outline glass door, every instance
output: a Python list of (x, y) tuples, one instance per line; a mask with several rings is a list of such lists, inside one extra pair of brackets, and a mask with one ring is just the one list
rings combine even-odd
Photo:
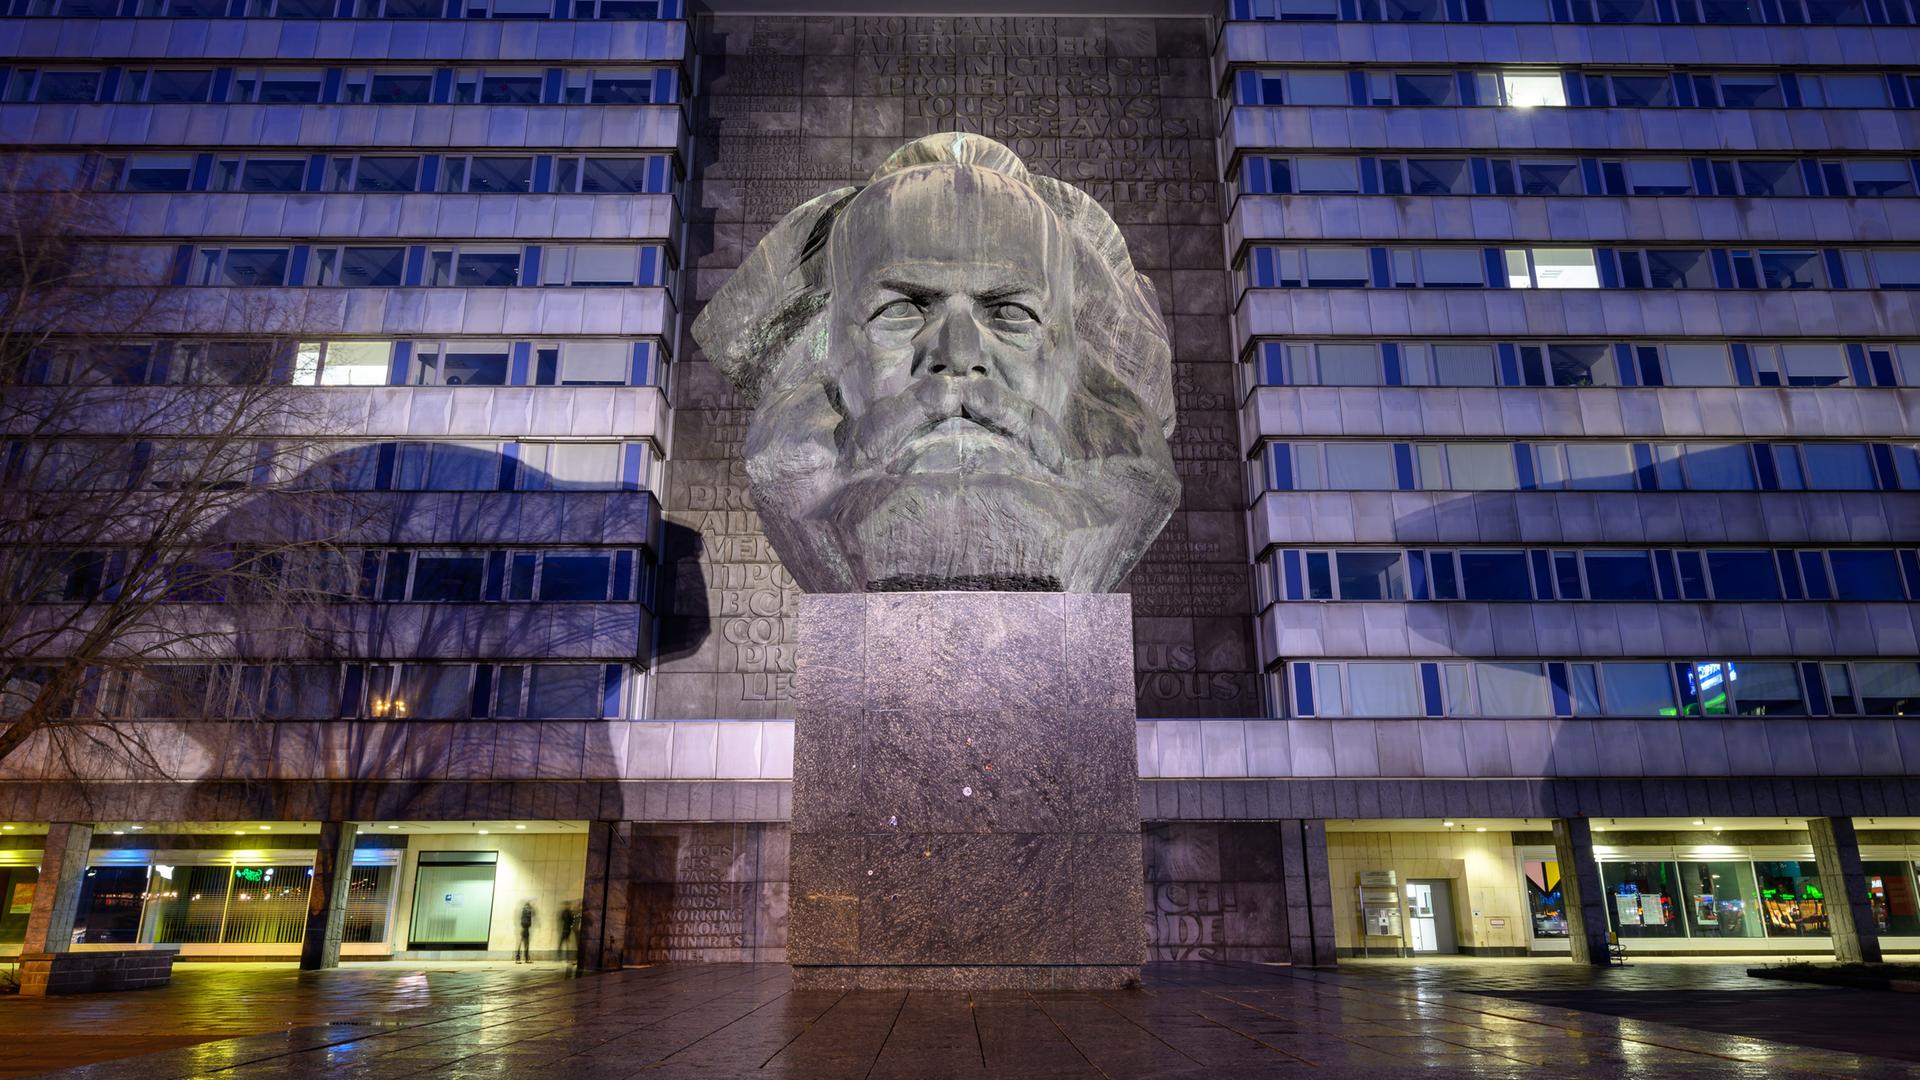
[(409, 949), (484, 949), (488, 944), (498, 852), (461, 852), (421, 852), (417, 866), (415, 896), (412, 914)]

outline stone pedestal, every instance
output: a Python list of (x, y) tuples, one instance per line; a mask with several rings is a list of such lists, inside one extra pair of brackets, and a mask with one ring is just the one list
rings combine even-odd
[(1130, 598), (1122, 594), (950, 593), (811, 594), (800, 597), (788, 952), (800, 985), (819, 987), (1034, 988), (1118, 987), (1137, 981), (1146, 943), (1137, 771)]

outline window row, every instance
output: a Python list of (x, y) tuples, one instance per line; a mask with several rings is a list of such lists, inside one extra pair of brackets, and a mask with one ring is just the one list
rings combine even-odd
[[(147, 720), (319, 720), (342, 719), (441, 720), (486, 719), (573, 720), (624, 718), (623, 701), (634, 703), (640, 672), (627, 664), (545, 663), (229, 664), (154, 664), (131, 670), (100, 671), (88, 679), (71, 704), (72, 714)], [(0, 690), (0, 718), (17, 714), (35, 699), (50, 674), (45, 668), (13, 668)]]
[(204, 446), (187, 440), (139, 441), (73, 439), (54, 441), (17, 441), (0, 445), (0, 487), (29, 491), (177, 489), (189, 484), (225, 488), (277, 485), (303, 490), (492, 492), (499, 491), (652, 491), (655, 466), (653, 447), (645, 442), (441, 441), (320, 442), (278, 451), (265, 444)]
[(1229, 0), (1229, 17), (1238, 20), (1418, 22), (1537, 22), (1619, 24), (1806, 25), (1913, 25), (1920, 22), (1920, 10), (1908, 0)]
[(1483, 717), (1488, 718), (1774, 716), (1906, 716), (1920, 708), (1920, 664), (1909, 660), (1860, 660), (1845, 662), (1713, 659), (1709, 660), (1535, 661), (1300, 661), (1283, 663), (1269, 674), (1269, 689), (1294, 717), (1349, 718)]
[[(1660, 939), (1795, 938), (1831, 935), (1827, 888), (1813, 859), (1645, 860), (1614, 857), (1599, 864), (1610, 926), (1619, 938)], [(1916, 914), (1911, 862), (1865, 860), (1862, 864), (1872, 911), (1882, 933), (1909, 934), (1920, 932), (1920, 918)]]
[(1543, 156), (1506, 158), (1416, 156), (1410, 157), (1276, 155), (1262, 154), (1243, 156), (1237, 177), (1240, 194), (1359, 194), (1571, 196), (1910, 197), (1916, 195), (1916, 161), (1897, 158), (1852, 158), (1836, 159), (1643, 157), (1591, 158)]
[(1254, 106), (1549, 107), (1686, 108), (1913, 108), (1920, 93), (1920, 72), (1899, 71), (1791, 72), (1684, 72), (1667, 70), (1569, 71), (1556, 68), (1519, 68), (1492, 70), (1412, 69), (1402, 71), (1330, 67), (1241, 69), (1235, 75), (1235, 104)]
[(1252, 382), (1262, 386), (1530, 386), (1534, 387), (1659, 386), (1867, 387), (1920, 386), (1920, 342), (1741, 342), (1695, 341), (1654, 343), (1555, 342), (1478, 342), (1418, 343), (1374, 342), (1299, 342), (1257, 341), (1250, 353)]
[(179, 384), (232, 385), (290, 381), (297, 385), (660, 386), (666, 373), (659, 343), (651, 340), (572, 340), (556, 342), (457, 339), (406, 341), (310, 341), (294, 343), (227, 341), (132, 342), (103, 346), (64, 341), (37, 349), (24, 372), (26, 382), (40, 384), (147, 385)]
[(155, 17), (203, 18), (362, 19), (550, 19), (590, 19), (629, 20), (676, 19), (683, 17), (683, 0), (14, 0), (10, 13), (15, 16), (46, 16), (72, 18)]
[(1256, 564), (1256, 591), (1261, 608), (1276, 601), (1724, 601), (1906, 601), (1920, 598), (1920, 562), (1911, 548), (1776, 549), (1472, 549), (1271, 549)]
[(270, 153), (246, 155), (182, 152), (161, 152), (118, 155), (46, 155), (15, 159), (9, 166), (18, 188), (35, 190), (98, 189), (141, 193), (188, 192), (296, 193), (301, 192), (395, 193), (428, 192), (496, 194), (556, 193), (617, 194), (672, 192), (677, 178), (675, 162), (669, 155), (613, 156), (377, 154), (313, 155)]
[(1920, 248), (1822, 249), (1626, 248), (1555, 247), (1485, 248), (1457, 246), (1381, 247), (1251, 245), (1239, 267), (1244, 288), (1296, 288), (1733, 289), (1920, 289)]
[[(646, 552), (627, 549), (543, 549), (531, 550), (481, 550), (317, 551), (301, 554), (305, 570), (293, 571), (285, 552), (203, 551), (152, 588), (154, 602), (217, 603), (235, 598), (222, 593), (252, 588), (254, 579), (273, 571), (284, 600), (420, 602), (652, 603), (656, 569)], [(126, 583), (129, 552), (113, 549), (63, 549), (36, 551), (17, 547), (3, 560), (12, 596), (33, 603), (87, 603), (113, 598)]]
[(664, 287), (672, 270), (663, 244), (504, 245), (483, 243), (448, 245), (266, 245), (246, 243), (219, 246), (133, 247), (126, 249), (135, 266), (131, 274), (142, 280), (200, 287), (512, 287), (523, 286), (618, 287)]
[(640, 105), (673, 103), (679, 100), (679, 73), (669, 67), (601, 67), (588, 69), (527, 67), (443, 68), (429, 67), (92, 67), (47, 65), (0, 68), (0, 99), (9, 102), (66, 103), (462, 104), (517, 105), (556, 104)]
[(1266, 443), (1256, 457), (1267, 491), (1419, 491), (1920, 491), (1920, 450), (1910, 444), (1842, 442), (1774, 443), (1716, 442), (1469, 442), (1291, 441)]

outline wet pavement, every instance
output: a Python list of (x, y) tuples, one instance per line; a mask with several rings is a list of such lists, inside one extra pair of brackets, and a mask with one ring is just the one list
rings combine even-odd
[(390, 962), (351, 964), (325, 973), (303, 973), (289, 963), (177, 963), (170, 986), (150, 990), (49, 998), (0, 997), (0, 1080), (88, 1062), (103, 1061), (258, 1033), (277, 1032), (438, 1004), (469, 1001), (482, 996), (513, 995), (530, 987), (567, 978), (566, 965), (465, 962), (422, 965)]
[[(1440, 961), (1342, 962), (1341, 971), (1349, 977), (1381, 979), (1420, 989), (1464, 991), (1541, 1005), (1644, 1020), (1733, 1035), (1760, 1034), (1775, 1042), (1920, 1062), (1920, 999), (1882, 992), (1755, 979), (1745, 974), (1747, 968), (1782, 964), (1782, 957), (1719, 960), (1631, 960), (1626, 967), (1594, 968), (1559, 959), (1483, 959)], [(1831, 962), (1831, 956), (1816, 956), (1815, 962)]]
[[(1815, 1049), (1469, 992), (1396, 970), (1307, 971), (1246, 965), (1152, 965), (1143, 990), (1069, 993), (984, 992), (966, 993), (796, 991), (782, 965), (667, 965), (572, 980), (530, 977), (399, 1012), (376, 1006), (355, 1019), (192, 1046), (58, 1074), (90, 1078), (245, 1077), (645, 1077), (934, 1078), (938, 1077), (1109, 1078), (1159, 1077), (1214, 1080), (1245, 1076), (1533, 1076), (1545, 1069), (1565, 1078), (1634, 1075), (1920, 1077), (1920, 1065), (1854, 1053)], [(11, 1003), (0, 1003), (0, 1048), (18, 1045)], [(1913, 1015), (1907, 997), (1881, 994), (1882, 1009)], [(1836, 991), (1809, 990), (1806, 1001), (1827, 998)], [(1589, 984), (1587, 992), (1633, 993)]]

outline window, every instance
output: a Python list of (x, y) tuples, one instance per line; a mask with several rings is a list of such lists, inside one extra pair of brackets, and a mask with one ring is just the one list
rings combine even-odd
[(1349, 715), (1357, 717), (1406, 717), (1423, 715), (1424, 711), (1417, 665), (1413, 663), (1393, 663), (1355, 662), (1347, 664)]
[(1521, 159), (1514, 162), (1519, 194), (1541, 196), (1579, 195), (1583, 192), (1578, 162), (1570, 160), (1535, 160)]
[(342, 100), (348, 103), (399, 104), (425, 104), (431, 102), (433, 74), (430, 70), (376, 70), (353, 70), (344, 77)]
[(1480, 250), (1469, 248), (1418, 248), (1414, 249), (1393, 249), (1392, 255), (1395, 283), (1402, 287), (1420, 286), (1430, 288), (1459, 287), (1483, 287), (1485, 283), (1485, 267)]
[[(40, 71), (30, 100), (47, 103), (73, 103), (94, 102), (98, 97), (103, 76), (100, 70), (66, 69), (48, 69)], [(24, 69), (15, 76), (33, 77), (31, 69)]]
[(1470, 193), (1472, 188), (1466, 159), (1409, 159), (1387, 158), (1380, 161), (1383, 189), (1391, 194), (1441, 195)]
[(1339, 599), (1361, 601), (1382, 601), (1403, 600), (1407, 597), (1404, 560), (1399, 552), (1341, 552), (1334, 554)]
[(1897, 557), (1891, 550), (1836, 550), (1829, 553), (1835, 598), (1844, 601), (1898, 601), (1906, 598)]
[[(1866, 715), (1911, 715), (1920, 710), (1920, 664), (1892, 662), (1859, 662), (1852, 665), (1855, 684), (1859, 699), (1859, 711)], [(1828, 665), (1829, 672), (1839, 665)], [(1838, 697), (1839, 692), (1829, 689)]]
[(1726, 108), (1782, 108), (1785, 103), (1778, 77), (1771, 75), (1720, 75), (1714, 77), (1721, 105)]
[(498, 491), (501, 463), (498, 443), (492, 442), (446, 442), (432, 443), (399, 443), (392, 486), (396, 490), (437, 491)]
[(1752, 865), (1745, 861), (1683, 862), (1679, 864), (1679, 878), (1683, 892), (1688, 934), (1693, 937), (1748, 938), (1761, 936), (1760, 900), (1755, 886)]
[(662, 17), (660, 4), (655, 0), (575, 0), (573, 7), (574, 18), (581, 19), (653, 19)]
[(1379, 443), (1329, 443), (1324, 446), (1327, 482), (1325, 486), (1332, 490), (1394, 490), (1397, 486), (1391, 445)]
[(459, 72), (455, 82), (453, 97), (455, 103), (508, 104), (535, 104), (541, 101), (542, 72), (535, 70), (504, 69), (484, 72), (467, 69)]
[(1557, 72), (1502, 72), (1499, 76), (1502, 102), (1508, 106), (1524, 108), (1539, 107), (1563, 107), (1567, 104), (1563, 80)]
[[(1650, 249), (1643, 252), (1622, 252), (1622, 282), (1626, 288), (1679, 289), (1709, 289), (1715, 285), (1709, 258), (1706, 251), (1697, 249)], [(1644, 274), (1640, 268), (1644, 257)]]
[(1535, 448), (1536, 468), (1539, 486), (1544, 489), (1566, 488), (1572, 490), (1633, 490), (1636, 485), (1636, 474), (1628, 445), (1615, 443), (1568, 443), (1564, 444), (1538, 444)]
[(619, 487), (621, 443), (522, 443), (520, 447), (520, 487), (525, 490), (605, 490)]
[(1525, 601), (1533, 599), (1533, 591), (1525, 553), (1520, 551), (1467, 550), (1458, 553), (1463, 599), (1491, 601)]
[(1735, 601), (1780, 600), (1781, 592), (1772, 554), (1767, 551), (1710, 551), (1705, 554), (1705, 562), (1712, 584), (1715, 599)]
[(1509, 288), (1565, 289), (1570, 288), (1588, 289), (1601, 287), (1593, 250), (1581, 248), (1534, 248), (1530, 249), (1508, 249), (1505, 254)]
[(1852, 194), (1863, 197), (1913, 196), (1916, 192), (1913, 174), (1906, 162), (1895, 160), (1873, 160), (1856, 159), (1845, 162), (1845, 171)]
[(671, 190), (671, 161), (664, 156), (631, 158), (562, 158), (558, 160), (556, 190), (561, 192), (604, 193), (663, 193)]
[(1766, 376), (1771, 375), (1789, 386), (1824, 386), (1848, 384), (1852, 382), (1852, 373), (1843, 348), (1837, 344), (1816, 344), (1755, 345), (1751, 347), (1755, 370), (1762, 375), (1762, 384), (1767, 382)]
[(1366, 249), (1358, 248), (1306, 248), (1304, 252), (1306, 284), (1311, 287), (1365, 287), (1369, 280)]
[(1882, 249), (1871, 252), (1875, 283), (1881, 288), (1920, 288), (1920, 249)]
[(122, 175), (121, 189), (132, 192), (183, 192), (189, 189), (194, 161), (191, 155), (137, 154), (128, 156)]
[(467, 719), (471, 714), (471, 689), (474, 667), (468, 664), (372, 665), (367, 680), (367, 714), (374, 718), (433, 720)]
[(1540, 663), (1477, 663), (1472, 665), (1478, 692), (1478, 715), (1496, 717), (1534, 717), (1553, 715), (1549, 687)]
[(1809, 860), (1762, 860), (1754, 863), (1761, 902), (1761, 910), (1767, 937), (1823, 936), (1829, 933), (1825, 891), (1819, 878), (1817, 865)]
[(328, 342), (302, 342), (296, 350), (294, 381), (296, 385), (384, 385), (389, 381), (391, 346), (383, 342), (332, 341)]
[(1672, 386), (1726, 386), (1735, 385), (1729, 352), (1726, 346), (1717, 344), (1671, 344), (1666, 347), (1667, 379)]
[(552, 379), (542, 377), (539, 381), (544, 384), (551, 382), (560, 385), (624, 385), (628, 383), (632, 349), (625, 342), (568, 342), (559, 352), (557, 377)]
[(359, 287), (394, 287), (402, 284), (405, 258), (405, 247), (345, 247), (341, 248), (320, 248), (313, 251), (313, 284), (324, 286)]
[(1879, 75), (1824, 74), (1799, 76), (1798, 80), (1804, 105), (1811, 108), (1886, 108), (1891, 104), (1886, 81)]
[(1872, 490), (1876, 487), (1875, 476), (1868, 447), (1862, 444), (1844, 443), (1808, 443), (1801, 446), (1807, 487), (1812, 490)]
[(1607, 346), (1600, 344), (1552, 344), (1547, 349), (1547, 361), (1553, 384), (1557, 386), (1611, 386), (1618, 384), (1617, 369), (1610, 356)]
[(234, 72), (229, 101), (241, 103), (319, 103), (324, 82), (324, 73), (321, 69), (268, 67), (239, 69)]
[(1293, 162), (1294, 190), (1304, 194), (1335, 193), (1352, 193), (1360, 191), (1358, 158), (1320, 157), (1302, 157)]
[(411, 382), (416, 385), (507, 385), (510, 367), (510, 345), (503, 341), (462, 341), (458, 342), (417, 342)]
[(387, 157), (366, 156), (357, 158), (334, 158), (334, 177), (333, 190), (367, 193), (412, 192), (417, 190), (421, 164), (420, 157)]
[(641, 258), (643, 247), (639, 245), (581, 245), (568, 249), (556, 248), (549, 251), (549, 257), (543, 272), (543, 284), (583, 287), (631, 286), (642, 283)]
[(1657, 598), (1654, 575), (1648, 554), (1643, 551), (1587, 551), (1583, 558), (1588, 598), (1597, 601), (1649, 601)]
[(1600, 867), (1606, 906), (1615, 934), (1621, 938), (1670, 938), (1683, 936), (1680, 909), (1683, 902), (1675, 863), (1658, 861), (1634, 862), (1603, 862)]
[(1240, 104), (1254, 105), (1346, 105), (1351, 103), (1345, 73), (1337, 70), (1265, 70), (1244, 73), (1239, 81)]
[(463, 554), (421, 553), (415, 557), (410, 599), (422, 602), (477, 601), (481, 599), (486, 559), (480, 554)]
[(1628, 159), (1624, 164), (1628, 193), (1635, 195), (1684, 195), (1693, 193), (1693, 181), (1691, 167), (1684, 159)]
[(1806, 289), (1827, 287), (1824, 260), (1818, 251), (1763, 251), (1757, 253), (1762, 286), (1769, 289)]
[(450, 158), (442, 162), (443, 175), (440, 186), (442, 191), (480, 193), (526, 193), (531, 190), (533, 163), (532, 157), (490, 157)]
[(429, 249), (428, 286), (479, 287), (508, 287), (518, 285), (522, 251), (518, 248), (475, 246), (471, 247)]
[(1732, 689), (1733, 714), (1747, 716), (1805, 716), (1808, 712), (1794, 664), (1784, 662), (1740, 661), (1726, 664), (1727, 677)]
[(608, 599), (613, 556), (602, 553), (559, 553), (547, 552), (541, 557), (538, 597), (543, 602), (578, 601), (603, 602)]
[(1663, 663), (1633, 662), (1614, 662), (1594, 665), (1599, 671), (1599, 682), (1604, 694), (1603, 710), (1606, 715), (1621, 716), (1676, 716), (1677, 708), (1671, 676), (1667, 665)]
[(1588, 97), (1593, 103), (1601, 105), (1609, 104), (1624, 108), (1663, 108), (1672, 106), (1672, 83), (1665, 74), (1657, 75), (1587, 75)]
[(601, 717), (603, 712), (602, 691), (602, 668), (596, 665), (538, 664), (530, 666), (525, 717), (529, 719), (580, 719)]
[(198, 254), (199, 268), (195, 283), (206, 286), (268, 287), (285, 286), (291, 253), (285, 248), (201, 248)]
[(654, 101), (655, 77), (652, 69), (638, 68), (617, 68), (613, 69), (597, 69), (592, 72), (591, 81), (586, 88), (588, 101), (595, 104), (646, 104)]
[[(1744, 194), (1750, 196), (1802, 196), (1806, 191), (1801, 171), (1796, 162), (1742, 159), (1734, 162), (1730, 166), (1738, 185), (1737, 191), (1729, 189), (1724, 181), (1718, 181), (1722, 194)], [(1724, 163), (1715, 163), (1716, 176)]]
[(1738, 443), (1693, 443), (1678, 449), (1686, 474), (1686, 487), (1696, 490), (1753, 490), (1756, 486), (1752, 462), (1746, 446)]
[(1487, 345), (1434, 345), (1431, 350), (1436, 384), (1447, 386), (1492, 386), (1497, 384), (1497, 369), (1493, 346)]
[(250, 158), (246, 159), (222, 159), (215, 163), (210, 185), (213, 190), (251, 192), (297, 192), (303, 189), (308, 163), (305, 158)]

